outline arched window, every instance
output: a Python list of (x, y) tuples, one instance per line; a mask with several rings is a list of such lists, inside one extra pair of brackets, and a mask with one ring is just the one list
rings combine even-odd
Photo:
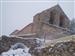
[(55, 15), (54, 11), (51, 11), (50, 14), (50, 18), (49, 23), (52, 24), (53, 24), (55, 16)]
[(61, 14), (60, 19), (60, 21), (59, 26), (62, 27), (63, 27), (64, 22), (64, 18)]

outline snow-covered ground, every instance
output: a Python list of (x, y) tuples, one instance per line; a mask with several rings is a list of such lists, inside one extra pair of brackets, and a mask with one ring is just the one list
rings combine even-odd
[[(16, 44), (11, 46), (11, 48), (6, 52), (4, 52), (0, 55), (3, 56), (30, 56), (32, 55), (28, 52), (29, 50), (29, 48), (25, 45), (22, 43), (16, 43)], [(40, 49), (42, 45), (44, 40), (45, 39), (36, 39), (36, 43), (39, 44), (40, 47), (36, 47), (38, 48), (36, 49)], [(40, 46), (40, 45), (41, 45), (41, 46)]]
[[(10, 50), (7, 51), (7, 52), (4, 52), (1, 54), (1, 56), (31, 56), (31, 54), (27, 52), (29, 51), (29, 48), (25, 47), (25, 48), (16, 48), (16, 49), (10, 48)], [(14, 47), (15, 48), (15, 47)]]
[(31, 56), (30, 52), (29, 54), (28, 51), (24, 49), (19, 48), (15, 50), (12, 49), (6, 52), (3, 52), (1, 56)]

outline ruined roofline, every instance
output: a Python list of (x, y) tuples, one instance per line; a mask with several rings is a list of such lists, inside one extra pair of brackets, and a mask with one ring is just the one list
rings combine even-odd
[(53, 10), (54, 9), (55, 9), (60, 12), (63, 14), (61, 15), (63, 15), (70, 21), (69, 17), (67, 16), (59, 4), (56, 5), (51, 7), (40, 12), (39, 12), (32, 17), (34, 17), (38, 14), (39, 15), (44, 12)]
[(61, 11), (66, 18), (69, 19), (69, 18), (65, 13), (62, 8), (58, 3), (56, 6), (55, 4), (55, 6), (48, 9), (48, 10), (51, 9), (55, 9), (53, 8), (61, 9), (58, 11), (62, 10)]
[(16, 35), (19, 31), (20, 30), (16, 30), (11, 33), (8, 35)]
[(18, 32), (17, 33), (18, 35), (20, 31), (21, 32), (22, 31), (30, 25), (33, 25), (33, 23), (30, 23), (27, 25)]
[(59, 8), (65, 17), (70, 20), (69, 18), (62, 8), (58, 3), (56, 6), (59, 7)]

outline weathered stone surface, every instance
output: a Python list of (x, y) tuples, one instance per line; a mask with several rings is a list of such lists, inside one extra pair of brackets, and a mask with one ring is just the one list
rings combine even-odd
[(10, 50), (8, 49), (12, 47), (11, 46), (17, 43), (22, 43), (28, 47), (31, 47), (36, 46), (36, 39), (26, 39), (13, 37), (8, 37), (4, 36), (4, 38), (3, 36), (1, 41), (0, 39), (0, 54), (5, 51)]
[[(34, 56), (75, 56), (75, 35), (68, 36), (51, 41), (53, 42), (47, 43), (42, 48), (41, 47), (35, 47), (30, 49), (30, 53), (35, 55)], [(54, 42), (54, 43), (53, 43)], [(51, 44), (52, 43), (52, 44)]]
[[(56, 39), (56, 38), (62, 37), (62, 36), (65, 36), (66, 34), (63, 34), (65, 32), (68, 33), (67, 31), (68, 31), (69, 23), (70, 23), (70, 21), (68, 17), (65, 14), (59, 5), (57, 5), (51, 8), (47, 9), (39, 13), (38, 13), (33, 17), (33, 22), (22, 29), (19, 32), (15, 34), (15, 36), (23, 36), (23, 37), (26, 36), (26, 34), (33, 34), (33, 33), (37, 33), (35, 34), (36, 37), (35, 38), (38, 37), (38, 38), (43, 38), (44, 36), (46, 36), (46, 39), (51, 39), (52, 40), (52, 39)], [(34, 37), (34, 36), (31, 36), (31, 37)], [(24, 34), (25, 34), (25, 35)], [(26, 38), (26, 37), (25, 38)], [(28, 38), (28, 37), (27, 38)]]
[(61, 42), (54, 45), (53, 47), (51, 46), (40, 49), (35, 49), (35, 47), (32, 51), (34, 52), (30, 53), (35, 55), (33, 56), (75, 56), (75, 42), (71, 41), (67, 42)]
[[(38, 45), (36, 42), (36, 39), (32, 38), (34, 39), (28, 39), (20, 38), (10, 37), (12, 38), (4, 36), (3, 36), (1, 41), (0, 39), (0, 54), (3, 52), (8, 51), (11, 47), (11, 46), (16, 44), (17, 43), (21, 43), (27, 46), (28, 47), (30, 47), (30, 51), (29, 52), (34, 56), (75, 56), (75, 39), (75, 35), (71, 36), (67, 36), (67, 39), (66, 37), (62, 38), (60, 38), (57, 40), (54, 41), (56, 42), (52, 41), (54, 42), (52, 45), (50, 41), (50, 43), (46, 43), (46, 44), (50, 44), (50, 45), (44, 47), (44, 45), (42, 49), (42, 47), (37, 47)], [(60, 42), (61, 39), (62, 42)], [(74, 38), (72, 38), (73, 36)], [(64, 40), (64, 41), (63, 42), (63, 40)], [(65, 40), (66, 40), (66, 41), (65, 42)], [(68, 42), (68, 40), (69, 40), (69, 41)], [(58, 41), (58, 42), (57, 43), (57, 41)], [(39, 46), (40, 46), (41, 45), (39, 45)]]

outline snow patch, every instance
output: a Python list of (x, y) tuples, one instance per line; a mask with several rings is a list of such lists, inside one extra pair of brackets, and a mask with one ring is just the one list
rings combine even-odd
[[(1, 56), (31, 56), (31, 54), (29, 53), (29, 48), (25, 46), (25, 48), (23, 47), (24, 45), (19, 47), (20, 44), (16, 44), (16, 45), (14, 45), (14, 47), (12, 46), (10, 49), (10, 50), (7, 51), (7, 52), (4, 52), (1, 54)], [(21, 45), (22, 45), (22, 44)], [(13, 48), (12, 47), (13, 47)], [(19, 48), (18, 48), (19, 47)]]

